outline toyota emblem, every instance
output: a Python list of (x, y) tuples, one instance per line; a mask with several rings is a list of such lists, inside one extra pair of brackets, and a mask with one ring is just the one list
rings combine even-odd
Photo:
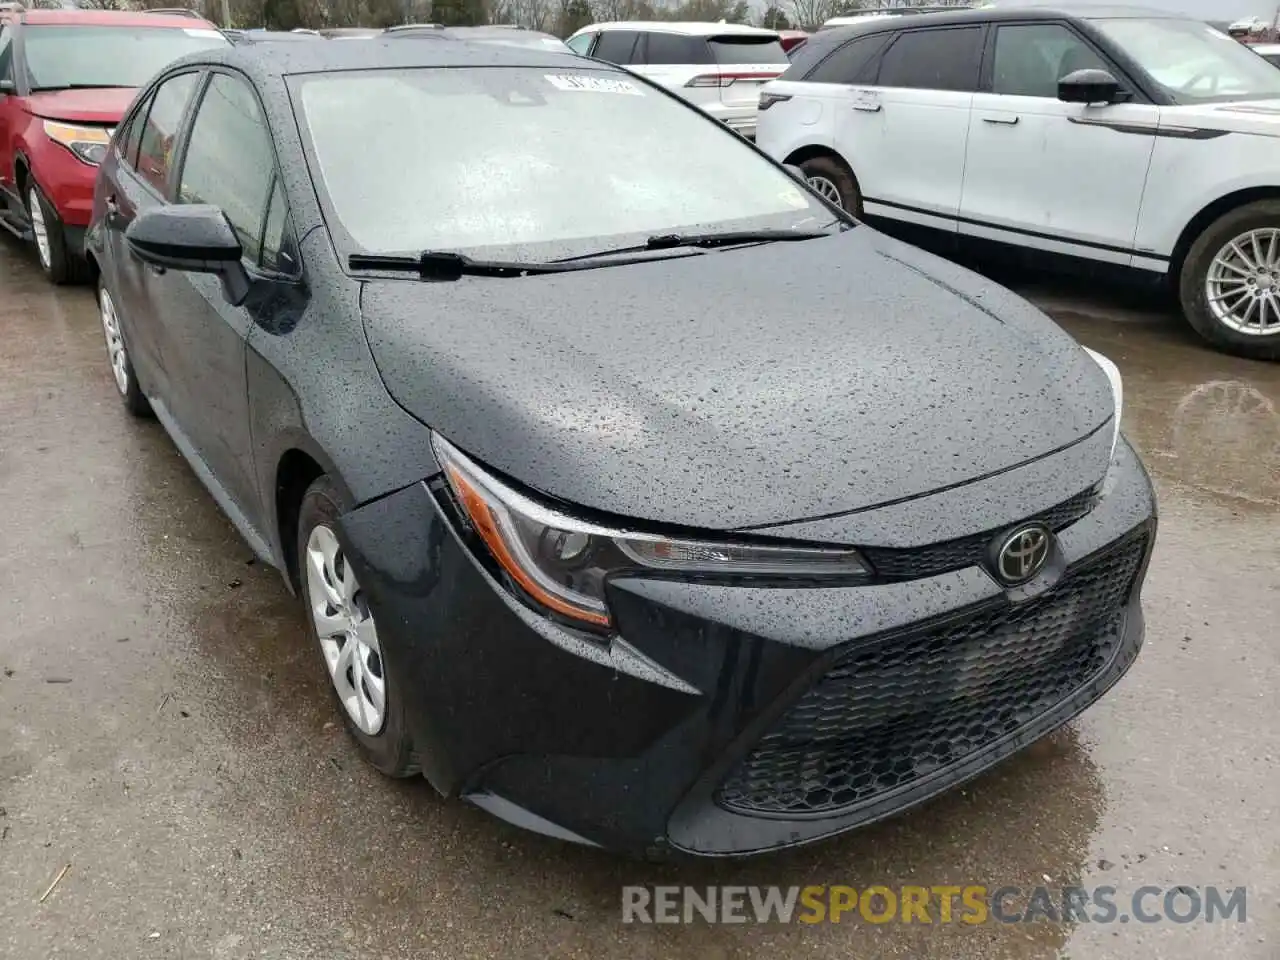
[(1052, 534), (1044, 525), (1035, 524), (1021, 527), (1008, 534), (1000, 544), (995, 557), (995, 571), (1000, 580), (1009, 585), (1019, 584), (1028, 581), (1041, 571), (1049, 558)]

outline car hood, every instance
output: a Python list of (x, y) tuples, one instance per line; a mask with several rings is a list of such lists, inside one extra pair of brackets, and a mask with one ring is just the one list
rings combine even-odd
[(404, 408), (480, 461), (542, 494), (608, 514), (706, 529), (747, 528), (868, 508), (983, 478), (1073, 444), (1111, 420), (1114, 406), (1106, 376), (1073, 340), (1024, 300), (963, 269), (861, 226), (837, 237), (520, 279), (465, 278), (457, 282), (371, 281), (364, 286), (362, 307), (369, 342), (387, 388)]
[(1246, 100), (1162, 108), (1161, 115), (1161, 127), (1192, 126), (1211, 129), (1267, 136), (1280, 136), (1280, 99)]
[(52, 91), (28, 95), (25, 99), (29, 112), (38, 117), (76, 123), (117, 124), (123, 116), (138, 91), (134, 88), (98, 88), (89, 89)]

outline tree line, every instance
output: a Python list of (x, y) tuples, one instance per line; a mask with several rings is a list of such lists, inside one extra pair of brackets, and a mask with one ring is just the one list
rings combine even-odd
[[(761, 25), (774, 29), (814, 29), (830, 17), (870, 8), (959, 2), (955, 0), (765, 0), (765, 6), (753, 6), (745, 0), (184, 0), (80, 0), (79, 6), (110, 9), (188, 6), (219, 25), (246, 28), (291, 29), (360, 26), (380, 28), (405, 23), (432, 22), (448, 25), (514, 24), (564, 37), (593, 22), (641, 20), (706, 21)], [(223, 7), (230, 13), (230, 24), (223, 23)]]

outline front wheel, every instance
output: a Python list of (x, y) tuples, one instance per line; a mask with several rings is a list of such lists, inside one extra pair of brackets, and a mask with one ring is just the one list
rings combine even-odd
[(27, 211), (39, 264), (48, 279), (58, 285), (80, 282), (86, 272), (84, 261), (79, 253), (68, 248), (64, 226), (54, 206), (46, 200), (39, 187), (33, 182), (27, 187), (26, 200)]
[(299, 512), (297, 555), (299, 559), (302, 602), (332, 689), (348, 731), (368, 761), (381, 772), (392, 777), (407, 777), (420, 772), (406, 720), (402, 691), (384, 656), (383, 642), (366, 596), (335, 532), (340, 513), (339, 494), (328, 476), (319, 477), (305, 492)]
[(1182, 309), (1190, 325), (1205, 339), (1226, 352), (1250, 358), (1272, 360), (1280, 359), (1280, 201), (1258, 201), (1230, 211), (1209, 226), (1191, 245), (1179, 276), (1179, 293)]

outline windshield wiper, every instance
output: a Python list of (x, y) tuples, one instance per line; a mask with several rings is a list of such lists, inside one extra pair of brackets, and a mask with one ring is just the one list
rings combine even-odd
[(565, 263), (619, 254), (690, 247), (707, 249), (745, 244), (800, 241), (832, 236), (830, 232), (790, 229), (739, 231), (695, 234), (661, 234), (651, 236), (642, 244), (607, 249), (550, 261), (556, 263)]
[(424, 279), (439, 280), (456, 280), (466, 275), (506, 278), (514, 278), (536, 274), (556, 273), (574, 269), (571, 265), (548, 263), (480, 260), (452, 251), (425, 251), (417, 257), (390, 255), (351, 254), (347, 261), (351, 269), (396, 272), (414, 272)]

